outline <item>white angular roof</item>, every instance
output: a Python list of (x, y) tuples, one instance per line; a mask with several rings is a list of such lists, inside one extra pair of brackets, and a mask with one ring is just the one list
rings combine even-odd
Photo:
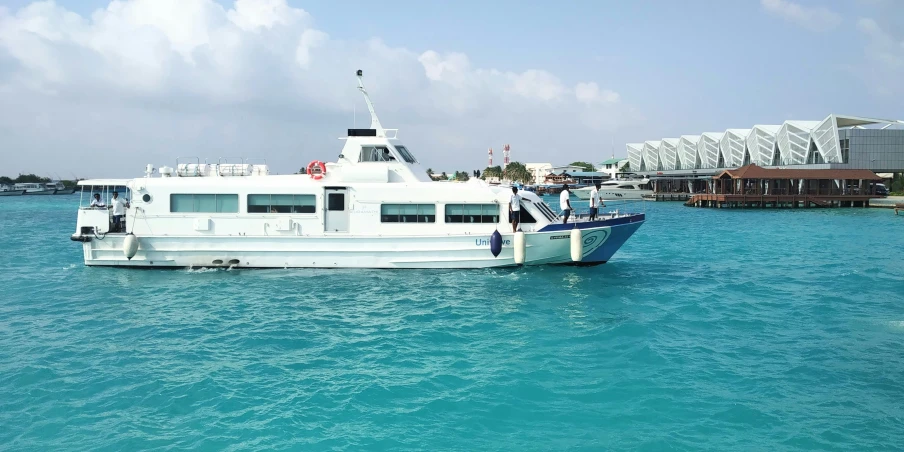
[(748, 154), (751, 162), (761, 166), (806, 164), (809, 158), (811, 162), (841, 163), (843, 159), (839, 143), (839, 129), (874, 124), (886, 124), (884, 128), (892, 126), (904, 126), (904, 121), (831, 114), (821, 121), (789, 120), (780, 125), (757, 125), (749, 129), (728, 129), (724, 132), (707, 132), (700, 135), (682, 135), (679, 139), (672, 138), (628, 145), (628, 153), (632, 168), (636, 170), (642, 166), (648, 171), (688, 169), (708, 169), (720, 167), (720, 159), (723, 167), (739, 167), (743, 165)]

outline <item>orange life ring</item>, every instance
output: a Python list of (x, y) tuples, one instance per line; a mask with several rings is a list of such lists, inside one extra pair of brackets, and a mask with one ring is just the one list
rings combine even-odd
[[(315, 180), (319, 180), (325, 176), (326, 172), (326, 167), (324, 163), (320, 161), (316, 160), (309, 163), (307, 167), (307, 172), (311, 177), (311, 178)], [(315, 166), (319, 167), (320, 171), (319, 173), (312, 173)]]

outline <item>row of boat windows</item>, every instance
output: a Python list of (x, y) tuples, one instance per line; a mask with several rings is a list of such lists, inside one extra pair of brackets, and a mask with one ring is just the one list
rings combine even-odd
[[(436, 206), (432, 204), (382, 204), (381, 209), (381, 222), (386, 223), (436, 223)], [(499, 222), (500, 205), (495, 204), (450, 204), (445, 206), (445, 223), (482, 223), (495, 224)], [(536, 221), (526, 210), (522, 209), (520, 223), (536, 223)]]
[[(238, 194), (170, 194), (170, 212), (175, 213), (238, 213)], [(316, 213), (316, 195), (281, 195), (253, 194), (248, 196), (247, 213)], [(381, 204), (381, 223), (436, 223), (436, 204)], [(496, 204), (447, 204), (445, 208), (445, 223), (484, 223), (495, 224), (499, 222), (500, 206)], [(533, 223), (537, 222), (522, 208), (521, 223)], [(344, 210), (341, 201), (332, 206), (328, 210)], [(545, 212), (541, 203), (541, 213), (548, 217), (554, 214)]]

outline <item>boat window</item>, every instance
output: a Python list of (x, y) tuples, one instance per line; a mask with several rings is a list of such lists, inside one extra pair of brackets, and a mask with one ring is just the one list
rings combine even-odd
[[(524, 224), (532, 224), (536, 223), (536, 219), (531, 214), (529, 210), (525, 208), (524, 204), (522, 203), (520, 212), (520, 219), (519, 223)], [(509, 216), (507, 221), (511, 222), (511, 218)]]
[(545, 202), (535, 203), (535, 204), (541, 212), (547, 219), (547, 220), (551, 222), (555, 221), (558, 217)]
[(327, 199), (328, 203), (328, 207), (327, 207), (329, 211), (345, 211), (345, 199), (344, 201), (345, 193), (329, 193)]
[(282, 194), (252, 194), (247, 196), (247, 213), (315, 213), (316, 209), (316, 199), (315, 195), (309, 194), (302, 195)]
[(381, 222), (386, 223), (435, 223), (436, 207), (434, 204), (383, 204), (381, 207)]
[(81, 191), (82, 195), (80, 199), (80, 208), (90, 208), (91, 203), (94, 199), (93, 195), (96, 194), (100, 195), (100, 199), (104, 206), (109, 206), (111, 201), (113, 192), (117, 192), (119, 196), (123, 198), (127, 201), (132, 201), (132, 195), (131, 191), (128, 187), (120, 185), (95, 185), (91, 186), (85, 185), (81, 185)]
[(416, 160), (410, 152), (405, 146), (395, 145), (396, 148), (404, 160), (408, 163), (416, 163), (417, 161)]
[(388, 147), (384, 146), (362, 146), (359, 162), (384, 162), (395, 161), (395, 158), (390, 151)]
[(238, 194), (170, 194), (170, 212), (175, 213), (186, 213), (190, 212), (199, 213), (238, 213)]
[(446, 223), (498, 223), (500, 206), (496, 204), (449, 204), (445, 206), (445, 213)]
[(635, 189), (635, 186), (631, 185), (625, 185), (620, 187), (622, 189)]

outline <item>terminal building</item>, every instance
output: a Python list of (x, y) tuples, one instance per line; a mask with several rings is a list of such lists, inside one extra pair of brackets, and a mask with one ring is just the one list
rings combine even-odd
[(698, 192), (693, 184), (684, 184), (690, 180), (712, 180), (712, 176), (725, 170), (739, 168), (751, 164), (766, 168), (797, 169), (859, 169), (870, 170), (885, 178), (892, 178), (892, 173), (904, 172), (904, 121), (837, 115), (833, 114), (820, 121), (805, 121), (789, 120), (777, 125), (757, 125), (744, 129), (730, 129), (720, 132), (709, 132), (644, 142), (626, 144), (630, 171), (663, 183), (658, 184), (657, 190), (672, 191), (680, 185), (682, 191)]

